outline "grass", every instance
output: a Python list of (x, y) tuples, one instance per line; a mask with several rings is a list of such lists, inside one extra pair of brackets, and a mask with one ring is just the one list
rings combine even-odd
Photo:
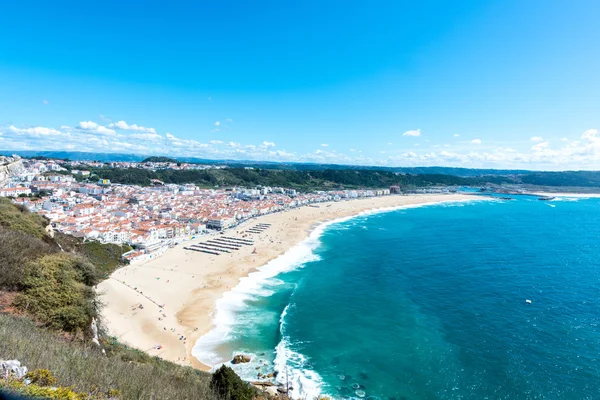
[(0, 377), (0, 388), (38, 398), (69, 399), (166, 399), (251, 400), (258, 392), (240, 379), (232, 370), (226, 368), (216, 376), (168, 362), (118, 343), (116, 339), (102, 336), (101, 345), (104, 350), (89, 341), (91, 320), (98, 317), (98, 303), (93, 286), (121, 265), (120, 258), (130, 247), (89, 242), (58, 233), (52, 238), (45, 233), (46, 219), (13, 204), (9, 200), (0, 198), (0, 288), (10, 292), (0, 292), (0, 304), (4, 310), (25, 312), (30, 318), (0, 313), (0, 359), (17, 359), (31, 371), (36, 371), (32, 384), (25, 385), (23, 379)]
[(97, 242), (85, 242), (80, 246), (79, 251), (82, 254), (95, 265), (96, 270), (100, 277), (107, 278), (115, 270), (122, 265), (121, 259), (121, 255), (133, 249), (126, 244), (122, 245), (114, 244), (110, 243), (104, 244)]
[(10, 230), (17, 231), (33, 236), (39, 239), (43, 239), (46, 235), (45, 226), (48, 226), (48, 221), (43, 217), (27, 211), (23, 208), (15, 205), (7, 198), (0, 198), (0, 225)]
[(106, 356), (93, 344), (65, 339), (56, 333), (37, 327), (30, 320), (5, 314), (0, 314), (0, 359), (17, 359), (30, 370), (45, 369), (52, 371), (59, 385), (72, 388), (76, 392), (91, 393), (106, 393), (118, 391), (120, 399), (194, 399), (221, 400), (210, 388), (211, 375), (188, 367), (184, 367), (152, 357), (122, 345), (109, 346)]
[(78, 253), (86, 257), (89, 261), (93, 263), (99, 276), (104, 279), (109, 277), (108, 276), (118, 268), (123, 265), (121, 255), (133, 249), (127, 244), (122, 245), (110, 243), (105, 244), (95, 241), (84, 241), (78, 238), (55, 231), (54, 241), (59, 244), (64, 251), (73, 252)]

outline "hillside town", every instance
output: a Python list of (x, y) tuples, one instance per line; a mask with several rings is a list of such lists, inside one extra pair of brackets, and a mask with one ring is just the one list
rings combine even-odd
[(0, 189), (0, 196), (13, 198), (15, 202), (32, 211), (47, 217), (55, 230), (88, 240), (96, 240), (104, 243), (129, 244), (137, 250), (129, 256), (133, 257), (159, 251), (181, 240), (186, 240), (211, 231), (221, 231), (258, 216), (327, 201), (339, 201), (357, 198), (390, 195), (390, 189), (366, 190), (318, 191), (310, 193), (300, 193), (290, 188), (274, 187), (202, 189), (193, 184), (158, 184), (147, 187), (133, 185), (113, 184), (104, 178), (90, 183), (88, 179), (90, 173), (82, 167), (93, 166), (94, 162), (75, 162), (68, 174), (58, 162), (50, 160), (22, 160), (24, 168), (21, 172), (13, 175), (6, 186)]

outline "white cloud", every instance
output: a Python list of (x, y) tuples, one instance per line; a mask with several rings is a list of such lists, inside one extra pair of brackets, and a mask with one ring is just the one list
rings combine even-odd
[(561, 141), (566, 142), (569, 140), (566, 138), (561, 138)]
[(48, 100), (44, 99), (43, 101), (42, 99), (42, 104), (47, 105), (49, 104)]
[(392, 145), (394, 143), (388, 142), (387, 145)]
[(593, 141), (597, 140), (596, 135), (598, 133), (597, 129), (590, 129), (586, 131), (581, 135), (582, 140), (583, 139), (586, 139), (592, 141)]
[(541, 142), (533, 146), (532, 147), (531, 149), (537, 152), (543, 151), (549, 147), (549, 143), (547, 142)]
[(420, 129), (415, 129), (417, 130), (409, 130), (405, 132), (404, 132), (402, 136), (408, 136), (417, 137), (421, 135), (421, 133)]
[(107, 126), (110, 128), (114, 128), (122, 130), (141, 132), (152, 133), (150, 134), (155, 134), (157, 133), (155, 129), (153, 128), (148, 128), (143, 126), (139, 126), (136, 124), (131, 124), (131, 125), (126, 122), (122, 120), (119, 121), (115, 123), (111, 123)]
[(114, 130), (106, 128), (107, 127), (101, 126), (97, 126), (99, 127), (95, 130), (93, 130), (93, 132), (103, 135), (116, 135), (116, 133)]
[(321, 147), (328, 147), (329, 145), (325, 143), (321, 144)]
[(220, 127), (221, 123), (220, 121), (216, 121), (215, 123), (214, 121), (214, 125), (218, 127), (219, 125)]
[(82, 130), (89, 131), (87, 132), (103, 135), (116, 135), (116, 132), (113, 130), (103, 126), (91, 121), (83, 121), (78, 124), (78, 128)]
[(63, 132), (57, 130), (53, 128), (44, 127), (22, 128), (18, 128), (12, 125), (8, 128), (10, 132), (15, 133), (19, 135), (26, 135), (38, 137), (49, 136), (56, 136), (63, 135)]
[(164, 140), (162, 136), (156, 133), (134, 133), (129, 136), (132, 138), (143, 140), (153, 141), (157, 141)]
[(454, 134), (453, 137), (458, 137), (461, 135), (459, 134)]
[(83, 121), (78, 124), (79, 129), (90, 130), (98, 128), (99, 125), (97, 123), (90, 121)]
[(542, 142), (545, 140), (542, 137), (538, 136), (534, 136), (533, 138), (532, 136), (530, 140), (533, 142)]
[[(440, 146), (435, 153), (428, 144), (400, 154), (372, 151), (377, 157), (373, 159), (363, 155), (358, 149), (349, 149), (347, 154), (329, 150), (321, 146), (313, 153), (301, 154), (275, 149), (275, 142), (265, 141), (258, 144), (245, 144), (233, 141), (212, 140), (207, 144), (191, 139), (185, 139), (170, 133), (162, 134), (140, 131), (143, 127), (126, 124), (132, 132), (115, 134), (113, 130), (92, 121), (82, 121), (74, 128), (64, 125), (58, 129), (50, 127), (34, 127), (0, 126), (0, 138), (3, 150), (62, 150), (69, 149), (92, 152), (119, 152), (152, 155), (182, 156), (208, 158), (241, 158), (250, 160), (299, 161), (361, 165), (466, 166), (471, 167), (541, 169), (551, 170), (562, 169), (600, 169), (600, 136), (596, 128), (584, 131), (577, 140), (557, 140), (553, 142), (525, 139), (518, 143), (510, 143), (511, 146), (493, 147), (486, 140), (486, 146), (472, 146), (467, 148), (453, 144), (454, 152)], [(472, 139), (474, 144), (482, 143), (481, 139)], [(122, 125), (120, 121), (114, 124), (117, 130)]]

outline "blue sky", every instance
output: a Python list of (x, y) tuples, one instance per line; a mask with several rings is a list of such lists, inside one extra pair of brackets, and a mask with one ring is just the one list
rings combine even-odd
[(599, 28), (600, 2), (594, 1), (378, 1), (276, 1), (165, 2), (153, 1), (101, 2), (49, 1), (11, 2), (3, 5), (0, 39), (0, 150), (69, 150), (285, 161), (301, 161), (381, 165), (434, 165), (552, 169), (600, 169), (600, 75)]

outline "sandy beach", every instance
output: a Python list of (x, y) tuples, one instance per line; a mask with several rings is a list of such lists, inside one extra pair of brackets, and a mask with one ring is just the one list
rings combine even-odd
[[(240, 279), (305, 239), (318, 224), (330, 220), (355, 215), (367, 210), (438, 202), (461, 201), (480, 198), (476, 196), (461, 194), (443, 195), (422, 195), (390, 196), (319, 204), (268, 215), (251, 220), (226, 231), (227, 236), (242, 237), (242, 232), (258, 223), (271, 224), (269, 228), (258, 234), (247, 234), (246, 238), (254, 240), (254, 246), (243, 246), (240, 250), (229, 253), (223, 253), (217, 256), (183, 249), (191, 244), (204, 242), (220, 235), (204, 236), (198, 239), (180, 244), (168, 250), (158, 258), (135, 262), (114, 272), (111, 277), (100, 284), (98, 288), (104, 302), (103, 317), (108, 331), (122, 342), (151, 354), (182, 365), (189, 365), (205, 370), (210, 369), (190, 355), (196, 340), (211, 329), (215, 301), (236, 285)], [(256, 246), (256, 254), (252, 253)]]

